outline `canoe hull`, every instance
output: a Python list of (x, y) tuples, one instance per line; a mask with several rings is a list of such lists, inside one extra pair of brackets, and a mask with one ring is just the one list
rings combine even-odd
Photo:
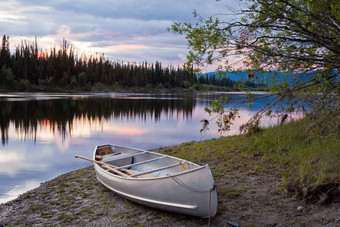
[(212, 174), (208, 165), (203, 166), (181, 173), (154, 178), (125, 178), (108, 172), (97, 164), (95, 164), (95, 168), (97, 179), (105, 186), (114, 192), (124, 197), (137, 203), (158, 209), (194, 216), (205, 218), (212, 217), (217, 213), (217, 193)]

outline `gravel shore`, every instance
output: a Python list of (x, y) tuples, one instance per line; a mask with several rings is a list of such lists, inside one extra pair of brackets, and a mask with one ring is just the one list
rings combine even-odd
[[(207, 226), (209, 220), (156, 210), (131, 202), (113, 193), (97, 181), (93, 166), (84, 168), (64, 174), (42, 184), (37, 188), (23, 194), (14, 200), (0, 205), (0, 226), (158, 226)], [(217, 215), (209, 221), (211, 226), (227, 226), (227, 221), (233, 221), (243, 226), (340, 226), (340, 202), (327, 205), (308, 204), (295, 198), (291, 195), (285, 194), (276, 189), (282, 186), (281, 177), (274, 173), (264, 173), (250, 172), (240, 168), (231, 170), (220, 175), (214, 174), (218, 180), (217, 185), (219, 202)], [(209, 163), (212, 167), (215, 163)]]

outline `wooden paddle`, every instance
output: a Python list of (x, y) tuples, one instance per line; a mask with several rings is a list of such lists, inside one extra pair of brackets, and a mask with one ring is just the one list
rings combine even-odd
[[(101, 165), (102, 167), (107, 169), (124, 177), (128, 177), (130, 175), (141, 173), (140, 171), (130, 170), (126, 169), (122, 169), (116, 170), (117, 166), (112, 165), (110, 164), (95, 160), (91, 159), (78, 155), (76, 155), (75, 158), (79, 158), (96, 163)], [(150, 174), (145, 174), (137, 176), (139, 178), (153, 178), (157, 177), (157, 176)], [(128, 175), (127, 175), (121, 172), (124, 172), (130, 174)]]

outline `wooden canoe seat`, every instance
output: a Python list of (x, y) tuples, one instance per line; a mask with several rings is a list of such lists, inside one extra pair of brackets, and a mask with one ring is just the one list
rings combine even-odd
[(154, 172), (158, 172), (158, 171), (170, 168), (177, 166), (181, 165), (179, 164), (181, 163), (178, 163), (174, 164), (162, 167), (155, 169), (153, 169), (148, 171), (137, 173), (129, 176), (132, 177), (137, 177), (142, 175), (149, 174)]
[(124, 168), (129, 168), (134, 166), (143, 164), (159, 160), (164, 158), (164, 156), (160, 156), (162, 157), (158, 157), (156, 158), (143, 161), (130, 164), (122, 166), (115, 168), (118, 170)]
[(125, 155), (121, 156), (122, 155), (116, 156), (113, 155), (115, 154), (111, 154), (109, 157), (105, 157), (104, 159), (106, 163), (107, 162), (119, 160), (126, 158), (134, 157), (140, 155), (147, 153), (144, 151), (145, 152), (140, 152), (129, 155)]

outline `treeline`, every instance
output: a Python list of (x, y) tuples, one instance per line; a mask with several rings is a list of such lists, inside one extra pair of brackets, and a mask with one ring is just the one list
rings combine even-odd
[[(229, 76), (235, 76), (234, 80), (230, 79), (227, 75), (223, 75), (223, 74), (219, 75), (218, 73), (212, 74), (214, 73), (206, 73), (208, 74), (203, 74), (199, 76), (198, 81), (199, 84), (204, 84), (213, 85), (219, 87), (225, 87), (232, 88), (237, 91), (241, 88), (243, 88), (247, 90), (259, 90), (264, 91), (262, 90), (267, 90), (268, 88), (265, 83), (255, 82), (251, 80), (244, 79), (241, 77), (234, 74), (229, 74)], [(246, 73), (247, 72), (240, 72), (246, 76), (244, 77), (248, 77)]]
[[(14, 54), (10, 54), (9, 41), (9, 37), (4, 35), (2, 39), (0, 54), (0, 88), (27, 91), (25, 90), (34, 91), (38, 90), (43, 91), (84, 90), (88, 91), (94, 88), (103, 89), (108, 87), (113, 89), (129, 87), (154, 88), (188, 88), (193, 90), (212, 89), (216, 89), (216, 86), (221, 87), (234, 88), (235, 82), (227, 78), (219, 78), (215, 76), (203, 76), (197, 77), (194, 73), (177, 66), (170, 65), (164, 68), (160, 62), (150, 64), (146, 62), (138, 63), (133, 63), (107, 60), (103, 55), (89, 55), (83, 54), (80, 56), (77, 55), (73, 46), (68, 44), (65, 38), (59, 49), (54, 47), (47, 51), (39, 48), (37, 43), (37, 39), (32, 43), (23, 40), (20, 45), (16, 46)], [(256, 85), (252, 83), (247, 87), (255, 87)]]
[(18, 88), (26, 90), (29, 87), (47, 87), (74, 88), (79, 87), (86, 90), (97, 83), (102, 83), (106, 85), (117, 85), (123, 87), (162, 87), (166, 88), (187, 87), (191, 86), (197, 83), (197, 78), (193, 73), (178, 67), (171, 66), (163, 67), (160, 62), (150, 64), (146, 62), (138, 64), (134, 63), (116, 62), (107, 60), (103, 55), (92, 55), (88, 56), (84, 54), (80, 57), (75, 54), (75, 50), (72, 45), (68, 45), (65, 39), (60, 48), (53, 47), (48, 51), (39, 50), (37, 43), (37, 38), (32, 44), (22, 40), (21, 45), (16, 47), (14, 55), (10, 53), (9, 42), (9, 37), (4, 35), (2, 39), (2, 43), (0, 55), (0, 85), (4, 88)]
[(219, 76), (213, 75), (202, 75), (198, 78), (198, 82), (201, 84), (208, 84), (218, 86), (230, 87), (234, 87), (236, 83), (236, 82), (226, 77), (220, 78)]

